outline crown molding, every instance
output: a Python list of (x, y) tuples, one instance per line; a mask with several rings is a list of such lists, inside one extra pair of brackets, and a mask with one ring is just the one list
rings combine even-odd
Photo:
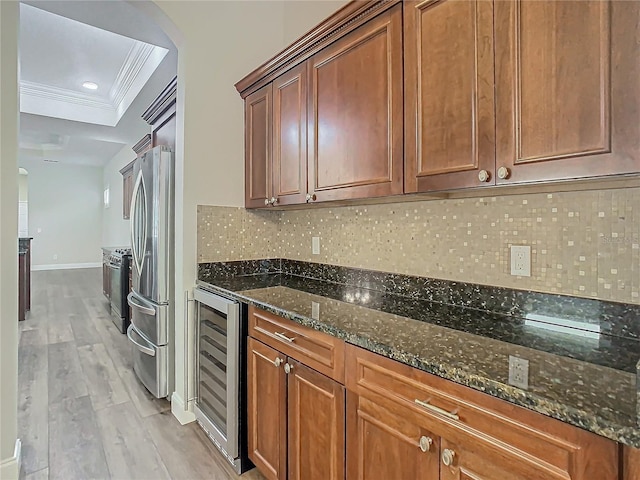
[(115, 108), (112, 103), (94, 96), (70, 90), (43, 84), (22, 80), (19, 87), (21, 96), (23, 95), (42, 99), (68, 103), (93, 108), (98, 108), (115, 112)]
[(240, 80), (234, 86), (243, 98), (265, 85), (282, 73), (299, 63), (307, 59), (340, 37), (360, 26), (375, 16), (390, 8), (402, 0), (353, 0), (280, 52)]
[(153, 125), (160, 116), (172, 105), (176, 102), (177, 96), (177, 75), (171, 81), (142, 115), (142, 117), (148, 124)]
[(129, 51), (117, 76), (113, 86), (110, 92), (111, 103), (115, 107), (121, 104), (126, 95), (132, 87), (136, 79), (156, 48), (155, 46), (141, 42), (136, 42)]
[(146, 134), (145, 136), (134, 145), (133, 144), (132, 148), (137, 155), (139, 155), (146, 150), (150, 146), (152, 141), (151, 134)]

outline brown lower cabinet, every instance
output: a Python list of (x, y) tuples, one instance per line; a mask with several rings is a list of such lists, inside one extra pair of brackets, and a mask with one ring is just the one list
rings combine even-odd
[(328, 479), (373, 480), (637, 480), (640, 450), (622, 447), (614, 441), (357, 347), (268, 312), (249, 307), (248, 405), (249, 456), (268, 480), (323, 480)]
[(297, 480), (326, 479), (331, 480), (344, 479), (345, 445), (345, 393), (342, 385), (253, 338), (249, 338), (248, 348), (249, 354), (248, 367), (249, 457), (268, 480), (284, 479)]

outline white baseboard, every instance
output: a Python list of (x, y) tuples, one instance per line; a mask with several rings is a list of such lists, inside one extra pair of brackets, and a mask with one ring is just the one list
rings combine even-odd
[(177, 418), (181, 425), (184, 425), (196, 421), (195, 414), (187, 409), (185, 407), (183, 399), (179, 396), (177, 392), (173, 392), (171, 399), (171, 410), (173, 415)]
[(21, 443), (20, 439), (16, 439), (13, 457), (0, 461), (0, 479), (5, 480), (17, 480), (19, 477), (21, 465)]
[(90, 263), (85, 263), (63, 264), (35, 265), (32, 265), (31, 270), (34, 271), (52, 270), (69, 269), (94, 268), (101, 267), (103, 262), (92, 262)]

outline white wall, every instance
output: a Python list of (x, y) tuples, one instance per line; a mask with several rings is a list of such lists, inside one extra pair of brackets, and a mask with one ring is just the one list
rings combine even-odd
[(175, 330), (176, 352), (176, 385), (172, 409), (181, 422), (192, 420), (193, 416), (179, 412), (175, 403), (184, 403), (184, 349), (192, 344), (184, 340), (184, 291), (194, 288), (197, 272), (196, 239), (196, 208), (198, 204), (229, 206), (242, 206), (244, 202), (244, 135), (243, 102), (233, 86), (236, 82), (304, 33), (345, 2), (334, 2), (248, 1), (222, 2), (160, 1), (154, 3), (132, 2), (135, 6), (146, 11), (170, 36), (178, 48), (178, 132), (176, 150), (176, 253), (176, 283)]
[(17, 292), (18, 275), (17, 270), (17, 229), (18, 195), (17, 179), (18, 97), (17, 75), (18, 63), (17, 59), (19, 14), (18, 2), (13, 1), (0, 1), (0, 8), (0, 479), (9, 480), (17, 478), (19, 465), (14, 457), (17, 437), (17, 380), (18, 376), (17, 361), (18, 338), (17, 315), (18, 317)]
[(130, 146), (126, 145), (105, 165), (103, 173), (103, 192), (108, 186), (110, 190), (110, 204), (109, 208), (104, 208), (102, 219), (102, 245), (108, 247), (119, 247), (130, 246), (130, 221), (123, 219), (123, 177), (119, 170), (136, 158), (136, 155)]
[(65, 268), (88, 266), (99, 266), (101, 262), (103, 199), (103, 169), (99, 167), (91, 167), (33, 160), (26, 160), (19, 163), (29, 171), (29, 235), (33, 237), (32, 264), (34, 269)]
[[(284, 23), (283, 30), (284, 34), (283, 39), (286, 45), (290, 44), (328, 17), (348, 3), (348, 0), (286, 0), (284, 4)], [(268, 59), (266, 57), (263, 61)]]

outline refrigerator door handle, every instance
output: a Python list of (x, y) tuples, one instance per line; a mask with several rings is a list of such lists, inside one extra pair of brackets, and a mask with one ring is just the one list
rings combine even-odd
[(142, 352), (150, 356), (155, 356), (155, 350), (142, 344), (134, 339), (134, 335), (141, 336), (135, 332), (133, 325), (129, 325), (127, 332), (127, 336), (130, 341)]
[[(142, 170), (139, 173), (134, 186), (130, 210), (130, 224), (132, 244), (132, 252), (133, 262), (136, 267), (139, 275), (141, 275), (145, 257), (144, 250), (146, 245), (147, 227), (147, 211), (145, 188)], [(140, 208), (138, 198), (142, 193), (142, 203)], [(142, 232), (135, 228), (142, 225)], [(142, 216), (142, 223), (138, 216), (138, 215)]]
[(133, 292), (130, 292), (127, 297), (127, 303), (133, 308), (140, 310), (141, 312), (151, 316), (156, 316), (156, 309), (142, 305), (134, 300), (135, 298)]

